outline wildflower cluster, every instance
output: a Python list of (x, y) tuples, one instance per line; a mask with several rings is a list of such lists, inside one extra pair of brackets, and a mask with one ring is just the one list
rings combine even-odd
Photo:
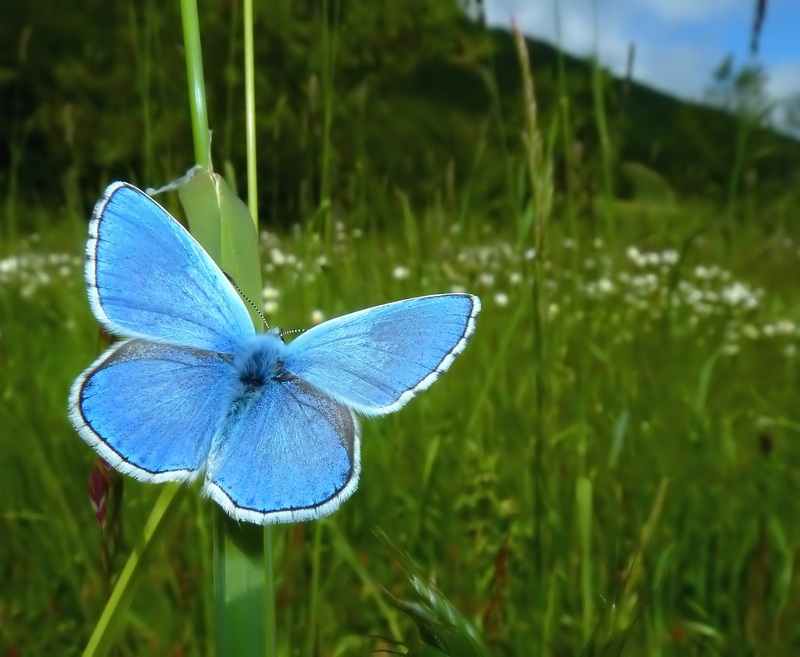
[(22, 252), (24, 253), (10, 255), (0, 260), (0, 286), (19, 286), (21, 296), (25, 298), (31, 297), (40, 289), (56, 283), (76, 280), (76, 272), (83, 267), (83, 259), (66, 253), (54, 253)]
[[(631, 245), (616, 259), (600, 237), (585, 245), (568, 238), (550, 244), (539, 270), (543, 275), (541, 297), (550, 319), (559, 316), (566, 325), (584, 324), (589, 318), (599, 320), (596, 325), (611, 329), (613, 342), (627, 342), (659, 323), (668, 322), (673, 336), (695, 336), (699, 341), (719, 342), (726, 354), (735, 354), (746, 344), (764, 340), (778, 341), (786, 357), (794, 356), (800, 328), (791, 318), (770, 316), (770, 308), (765, 306), (766, 291), (736, 278), (731, 271), (717, 265), (690, 264), (674, 249), (650, 251)], [(436, 246), (436, 256), (414, 264), (397, 257), (390, 248), (380, 256), (387, 280), (411, 289), (432, 279), (437, 290), (459, 292), (468, 290), (477, 293), (498, 312), (529, 302), (534, 261), (542, 256), (530, 247), (514, 248), (509, 242), (484, 236), (478, 244), (469, 241), (459, 230), (451, 230)], [(284, 291), (313, 286), (326, 271), (336, 269), (366, 237), (361, 229), (346, 229), (343, 223), (335, 221), (330, 250), (319, 233), (305, 233), (298, 228), (283, 236), (265, 231), (260, 234), (265, 285), (262, 291), (263, 310), (268, 317), (278, 315)], [(0, 259), (0, 286), (18, 285), (22, 297), (31, 297), (42, 287), (69, 279), (77, 283), (84, 259), (73, 254), (37, 252), (28, 241), (20, 253)], [(309, 326), (327, 319), (321, 309), (313, 309), (308, 318)]]
[[(281, 290), (276, 281), (294, 288), (301, 285), (311, 285), (328, 265), (328, 258), (322, 251), (322, 242), (318, 233), (311, 234), (311, 242), (304, 251), (313, 255), (305, 257), (298, 256), (293, 250), (285, 247), (284, 242), (278, 235), (264, 230), (261, 234), (261, 244), (263, 255), (263, 272), (266, 283), (262, 291), (263, 310), (267, 316), (276, 315), (280, 309)], [(325, 320), (321, 311), (315, 310), (311, 313), (310, 320), (312, 324), (318, 324)], [(295, 237), (298, 242), (300, 234), (295, 230)]]
[[(767, 311), (763, 306), (766, 291), (736, 278), (730, 271), (716, 265), (702, 265), (690, 266), (682, 262), (677, 251), (647, 252), (632, 246), (627, 249), (622, 267), (615, 271), (608, 259), (602, 276), (587, 276), (583, 286), (583, 294), (594, 303), (610, 305), (612, 319), (645, 331), (656, 321), (669, 319), (675, 335), (703, 334), (710, 339), (719, 337), (725, 354), (738, 354), (742, 338), (753, 340), (776, 337), (793, 339), (800, 335), (794, 322), (788, 319), (760, 319)], [(784, 350), (785, 355), (793, 355), (794, 347), (792, 342)], [(631, 332), (621, 332), (622, 339), (631, 338)], [(590, 262), (587, 269), (595, 269)]]

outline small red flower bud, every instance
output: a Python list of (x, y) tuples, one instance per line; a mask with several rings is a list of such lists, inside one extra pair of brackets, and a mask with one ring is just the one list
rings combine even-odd
[(102, 530), (105, 530), (108, 497), (111, 481), (112, 472), (108, 463), (101, 458), (92, 469), (89, 476), (88, 487), (90, 500), (96, 516)]

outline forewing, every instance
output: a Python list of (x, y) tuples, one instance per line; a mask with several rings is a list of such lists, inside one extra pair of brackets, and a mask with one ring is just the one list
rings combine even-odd
[(431, 385), (451, 364), (457, 355), (462, 352), (474, 331), (480, 304), (479, 298), (466, 294), (444, 294), (409, 299), (363, 310), (328, 321), (303, 333), (287, 345), (285, 364), (286, 370), (360, 413), (371, 415), (385, 414), (397, 410), (418, 393)]
[(70, 418), (80, 436), (116, 469), (144, 482), (192, 481), (205, 464), (212, 437), (225, 413), (224, 407), (229, 397), (233, 364), (221, 354), (140, 340), (129, 340), (114, 346), (98, 358), (72, 385), (69, 402)]
[(103, 197), (96, 205), (89, 227), (90, 236), (87, 246), (86, 280), (91, 306), (96, 317), (108, 331), (128, 337), (161, 340), (180, 345), (232, 354), (241, 341), (255, 332), (246, 307), (222, 272), (192, 236), (153, 199), (127, 183), (114, 183), (108, 187)]
[(331, 514), (357, 487), (360, 468), (360, 431), (355, 417), (351, 411), (297, 379), (279, 382), (272, 380), (255, 391), (238, 395), (227, 422), (213, 442), (208, 461), (204, 491), (235, 519), (260, 524), (267, 524), (315, 519)]

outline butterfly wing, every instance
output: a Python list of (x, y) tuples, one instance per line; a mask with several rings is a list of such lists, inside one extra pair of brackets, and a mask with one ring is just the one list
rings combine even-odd
[(475, 329), (476, 318), (481, 308), (478, 297), (466, 294), (445, 294), (414, 298), (366, 309), (325, 322), (302, 334), (286, 346), (285, 369), (338, 401), (365, 415), (378, 415), (396, 411), (419, 392), (429, 387), (451, 364), (457, 355), (462, 352)]
[(91, 307), (98, 320), (110, 332), (133, 338), (147, 338), (195, 348), (233, 354), (242, 339), (255, 333), (246, 308), (231, 284), (210, 257), (186, 230), (155, 201), (132, 185), (118, 182), (110, 185), (96, 206), (89, 227), (90, 236), (87, 246), (86, 280)]
[(356, 489), (360, 470), (360, 428), (352, 412), (301, 380), (294, 379), (286, 381), (271, 381), (249, 396), (240, 396), (232, 409), (227, 422), (213, 442), (208, 459), (204, 492), (236, 520), (265, 524), (308, 520), (330, 515)]
[(233, 366), (229, 359), (219, 353), (139, 340), (128, 340), (112, 347), (97, 359), (74, 383), (70, 392), (69, 407), (72, 424), (83, 439), (117, 470), (143, 481), (153, 482), (194, 480), (204, 465), (213, 436), (226, 410), (224, 406), (230, 398), (230, 384)]

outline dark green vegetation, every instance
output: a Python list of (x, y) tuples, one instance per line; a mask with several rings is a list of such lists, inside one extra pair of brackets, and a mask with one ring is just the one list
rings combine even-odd
[[(522, 111), (519, 67), (508, 31), (483, 31), (463, 18), (454, 3), (402, 0), (380, 10), (365, 2), (299, 2), (268, 2), (257, 11), (256, 80), (261, 205), (272, 222), (299, 220), (314, 212), (323, 196), (350, 210), (369, 206), (372, 216), (390, 222), (395, 210), (385, 204), (399, 190), (422, 207), (439, 193), (470, 199), (495, 223), (503, 223), (516, 208), (508, 202), (509, 174), (523, 150), (519, 135)], [(0, 86), (0, 183), (22, 223), (30, 220), (20, 208), (33, 204), (50, 208), (68, 202), (73, 211), (83, 212), (111, 179), (121, 178), (150, 185), (184, 170), (192, 155), (186, 119), (186, 74), (178, 3), (112, 4), (88, 0), (68, 16), (50, 10), (47, 0), (33, 0), (10, 9), (0, 25)], [(637, 84), (615, 79), (584, 61), (565, 56), (561, 68), (556, 50), (546, 44), (530, 43), (542, 126), (552, 139), (557, 184), (589, 210), (591, 197), (600, 192), (628, 198), (642, 192), (641, 165), (658, 174), (682, 197), (700, 198), (737, 209), (750, 219), (764, 221), (798, 184), (796, 169), (800, 143), (756, 127), (749, 116), (736, 117), (707, 107), (684, 103)], [(244, 172), (243, 90), (241, 16), (234, 4), (209, 3), (201, 8), (205, 66), (216, 163), (231, 161), (236, 171)], [(702, 62), (709, 72), (709, 86), (721, 104), (743, 103), (729, 77), (712, 78), (717, 62)], [(327, 21), (321, 8), (330, 4)]]
[[(568, 59), (560, 81), (552, 52), (531, 46), (545, 154), (525, 147), (518, 67), (507, 35), (480, 35), (443, 10), (425, 11), (410, 0), (376, 12), (366, 3), (349, 3), (333, 24), (300, 3), (275, 2), (257, 16), (264, 277), (268, 318), (286, 329), (394, 298), (464, 287), (479, 294), (485, 304), (473, 342), (441, 381), (397, 415), (365, 422), (362, 483), (358, 491), (329, 521), (275, 530), (279, 655), (305, 655), (313, 618), (319, 655), (363, 655), (380, 645), (368, 635), (409, 639), (414, 627), (372, 586), (374, 581), (405, 600), (414, 597), (396, 553), (374, 535), (380, 529), (429, 576), (462, 613), (478, 622), (493, 655), (794, 655), (800, 651), (798, 570), (800, 465), (797, 343), (800, 338), (796, 173), (797, 145), (734, 119), (633, 87), (623, 107), (617, 83)], [(105, 547), (86, 490), (94, 455), (69, 428), (64, 409), (68, 385), (101, 348), (80, 279), (86, 215), (99, 190), (115, 176), (155, 185), (184, 170), (191, 157), (178, 10), (84, 2), (84, 12), (45, 12), (33, 2), (28, 20), (4, 22), (2, 43), (22, 43), (25, 57), (4, 81), (13, 91), (12, 120), (0, 122), (9, 140), (4, 247), (0, 264), (0, 411), (3, 586), (0, 593), (0, 648), (10, 654), (75, 654), (83, 648), (160, 488), (125, 480), (114, 543)], [(210, 505), (189, 490), (139, 583), (118, 655), (207, 655), (214, 649)], [(227, 36), (237, 19), (217, 5), (201, 8), (217, 162), (229, 159), (243, 180), (238, 43)], [(546, 195), (529, 191), (550, 163), (555, 169), (554, 211), (548, 217)], [(532, 152), (535, 176), (530, 185), (524, 165)]]

